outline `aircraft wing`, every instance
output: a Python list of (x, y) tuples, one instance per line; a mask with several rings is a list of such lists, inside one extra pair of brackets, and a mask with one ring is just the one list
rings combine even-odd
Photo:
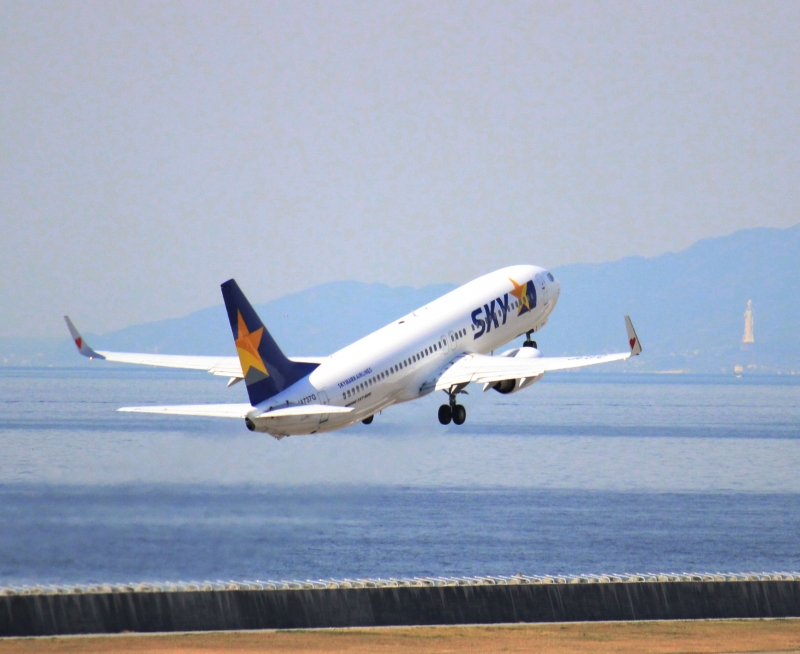
[(494, 383), (505, 380), (537, 377), (545, 372), (572, 369), (627, 359), (640, 353), (642, 349), (629, 316), (625, 316), (630, 351), (624, 353), (589, 356), (521, 358), (467, 354), (455, 360), (453, 364), (442, 373), (435, 385), (435, 390), (446, 390), (473, 382), (482, 383)]
[[(144, 353), (133, 353), (102, 351), (95, 351), (88, 345), (71, 321), (68, 316), (63, 316), (72, 337), (80, 353), (91, 359), (103, 359), (115, 362), (182, 369), (204, 370), (214, 375), (230, 378), (232, 384), (242, 379), (243, 375), (239, 358), (235, 356), (199, 356), (171, 355)], [(321, 363), (325, 357), (293, 357), (291, 361), (310, 363)]]

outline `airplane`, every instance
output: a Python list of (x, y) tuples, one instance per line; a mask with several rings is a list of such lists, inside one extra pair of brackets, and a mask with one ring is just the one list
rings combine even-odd
[[(199, 370), (229, 378), (228, 386), (244, 381), (250, 403), (129, 407), (117, 410), (130, 412), (243, 419), (248, 430), (278, 437), (335, 431), (360, 422), (371, 425), (375, 415), (393, 405), (414, 400), (436, 391), (445, 391), (448, 400), (437, 409), (440, 424), (464, 424), (467, 411), (457, 398), (471, 382), (506, 395), (520, 391), (542, 379), (544, 373), (624, 360), (643, 351), (629, 316), (624, 316), (628, 339), (628, 352), (590, 356), (544, 357), (530, 336), (544, 327), (560, 296), (560, 284), (548, 270), (534, 265), (515, 265), (481, 276), (326, 357), (287, 357), (277, 344), (233, 278), (220, 285), (238, 357), (193, 356), (95, 351), (89, 346), (66, 315), (65, 322), (80, 353), (89, 358), (133, 364)], [(494, 351), (525, 333), (524, 345), (494, 355)]]

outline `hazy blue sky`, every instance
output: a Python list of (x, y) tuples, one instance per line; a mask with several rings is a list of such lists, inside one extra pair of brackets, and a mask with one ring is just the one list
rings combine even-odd
[(183, 313), (220, 302), (218, 283), (234, 275), (253, 300), (263, 301), (328, 280), (345, 279), (415, 285), (461, 281), (510, 263), (560, 264), (657, 254), (747, 226), (790, 226), (800, 221), (800, 2), (615, 2), (224, 3), (26, 2), (2, 1), (0, 14), (0, 335), (61, 335), (61, 313), (70, 312), (87, 330), (100, 331)]

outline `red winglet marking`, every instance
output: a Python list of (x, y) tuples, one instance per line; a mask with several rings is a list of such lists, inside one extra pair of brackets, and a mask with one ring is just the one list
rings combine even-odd
[(83, 338), (79, 337), (75, 339), (75, 342), (79, 350), (82, 348), (82, 339)]
[(636, 343), (636, 339), (635, 338), (631, 338), (629, 342), (630, 344), (630, 348), (633, 349)]

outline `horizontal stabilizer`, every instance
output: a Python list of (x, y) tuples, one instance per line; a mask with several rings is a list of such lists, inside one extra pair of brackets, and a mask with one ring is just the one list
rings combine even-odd
[(338, 413), (350, 413), (353, 408), (324, 405), (302, 405), (290, 406), (276, 409), (259, 414), (253, 414), (254, 408), (249, 404), (201, 404), (199, 405), (181, 405), (124, 407), (117, 410), (121, 412), (149, 413), (165, 415), (175, 415), (209, 417), (242, 418), (249, 417), (261, 419), (266, 418), (286, 418)]
[(348, 407), (309, 404), (311, 405), (300, 405), (292, 406), (271, 410), (253, 417), (258, 419), (267, 418), (275, 418), (296, 417), (326, 414), (339, 414), (352, 412), (353, 408)]
[(117, 410), (121, 412), (128, 412), (162, 414), (191, 416), (237, 418), (244, 419), (253, 408), (250, 404), (213, 404), (158, 406), (126, 407)]

